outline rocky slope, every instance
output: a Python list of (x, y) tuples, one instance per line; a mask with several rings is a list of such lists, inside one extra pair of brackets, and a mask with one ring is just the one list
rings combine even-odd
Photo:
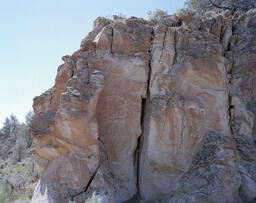
[(94, 194), (100, 195), (102, 202), (146, 201), (179, 202), (235, 202), (252, 201), (256, 199), (256, 148), (255, 144), (256, 128), (256, 12), (249, 12), (241, 16), (233, 16), (228, 13), (201, 19), (191, 16), (184, 16), (179, 19), (175, 16), (168, 16), (159, 22), (150, 22), (133, 17), (126, 19), (116, 17), (112, 20), (101, 18), (95, 19), (93, 31), (82, 41), (80, 49), (71, 56), (63, 56), (64, 64), (59, 67), (54, 87), (34, 99), (34, 106), (35, 115), (32, 122), (32, 128), (34, 148), (34, 160), (43, 172), (33, 196), (32, 202), (82, 202)]

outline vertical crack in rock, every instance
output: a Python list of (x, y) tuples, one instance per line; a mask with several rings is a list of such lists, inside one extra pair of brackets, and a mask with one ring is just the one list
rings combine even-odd
[(232, 79), (232, 73), (233, 63), (229, 73), (227, 74), (229, 74), (228, 83), (228, 107), (229, 123), (231, 135), (234, 135), (233, 125), (232, 116), (232, 111), (233, 107), (232, 102), (232, 95), (231, 91)]
[(177, 58), (177, 50), (176, 46), (177, 42), (176, 43), (177, 37), (177, 31), (175, 27), (174, 36), (174, 42), (173, 40), (174, 44), (173, 47), (174, 45), (174, 54), (172, 68), (173, 66), (176, 62)]
[[(232, 102), (232, 95), (231, 88), (233, 76), (233, 72), (234, 60), (232, 55), (231, 57), (232, 63), (231, 61), (230, 67), (227, 68), (227, 64), (225, 62), (226, 73), (227, 71), (228, 85), (228, 110), (229, 124), (231, 135), (234, 135), (233, 125), (232, 116), (232, 111), (233, 107)], [(227, 54), (227, 52), (229, 52), (231, 48), (231, 40), (233, 36), (233, 22), (231, 22), (231, 35), (229, 39), (228, 40), (227, 45), (228, 46), (224, 47), (224, 53), (223, 55), (226, 60)], [(220, 38), (221, 42), (224, 37), (224, 33), (223, 36)], [(223, 47), (223, 43), (222, 41), (222, 45)], [(222, 29), (222, 26), (221, 27)]]
[[(219, 39), (219, 43), (222, 44), (222, 40), (223, 40), (225, 32), (224, 34), (223, 31), (223, 25), (220, 26)], [(225, 49), (224, 51), (226, 51)]]
[[(148, 52), (150, 53), (150, 56), (148, 64), (149, 70), (148, 74), (147, 89), (147, 95), (146, 100), (149, 100), (150, 98), (150, 88), (149, 90), (150, 86), (151, 72), (152, 53), (153, 41), (155, 33), (154, 35), (154, 29), (152, 29), (151, 36), (150, 44), (150, 48)], [(167, 30), (166, 31), (167, 33)]]
[(137, 190), (137, 196), (141, 195), (140, 194), (139, 187), (139, 179), (140, 161), (141, 145), (142, 142), (141, 141), (143, 135), (144, 129), (145, 110), (146, 106), (146, 100), (147, 100), (146, 98), (142, 98), (141, 103), (141, 116), (140, 120), (141, 128), (141, 134), (138, 138), (137, 143), (137, 147), (135, 153), (135, 170), (136, 170), (135, 172), (136, 176), (137, 180), (136, 178)]
[[(140, 171), (140, 158), (143, 141), (144, 127), (144, 123), (146, 115), (146, 110), (149, 102), (150, 96), (150, 90), (149, 92), (150, 84), (151, 72), (151, 68), (152, 54), (151, 56), (152, 48), (152, 44), (154, 37), (154, 29), (152, 29), (150, 43), (150, 49), (147, 51), (150, 53), (150, 57), (148, 61), (148, 73), (146, 93), (146, 98), (142, 98), (141, 101), (141, 115), (140, 120), (141, 130), (141, 134), (138, 138), (137, 142), (137, 146), (134, 157), (135, 164), (135, 172), (137, 180), (137, 192), (136, 196), (139, 197), (140, 197), (140, 190), (139, 185), (140, 175), (139, 177)], [(166, 36), (167, 28), (166, 30), (165, 34)]]
[[(57, 198), (53, 202), (65, 202), (61, 199), (79, 199), (81, 194), (88, 195), (99, 191), (110, 199), (105, 202), (130, 202), (168, 200), (175, 201), (176, 196), (180, 200), (188, 201), (204, 199), (208, 202), (214, 199), (232, 202), (233, 194), (255, 199), (256, 193), (251, 195), (256, 189), (254, 171), (255, 165), (253, 157), (256, 151), (252, 141), (243, 141), (250, 134), (255, 123), (254, 111), (254, 91), (250, 77), (254, 80), (254, 59), (250, 52), (254, 50), (255, 18), (250, 20), (245, 16), (237, 21), (226, 15), (200, 21), (191, 17), (182, 19), (185, 25), (179, 28), (163, 24), (150, 24), (141, 19), (134, 18), (112, 21), (102, 18), (96, 20), (94, 29), (81, 44), (81, 49), (69, 57), (64, 57), (64, 64), (59, 68), (54, 87), (35, 99), (33, 106), (36, 114), (33, 119), (33, 138), (38, 156), (37, 161), (42, 169), (50, 165), (34, 193), (33, 202), (41, 197), (40, 188), (50, 186), (46, 198)], [(244, 122), (242, 131), (245, 135), (239, 131), (239, 122)], [(226, 134), (233, 136), (235, 142), (230, 142)], [(244, 21), (249, 25), (248, 30), (244, 33)], [(206, 189), (209, 184), (214, 190)], [(241, 177), (237, 173), (241, 173)]]
[(50, 95), (49, 104), (52, 104), (53, 96), (53, 94), (50, 90)]
[[(166, 25), (165, 30), (164, 37), (162, 45), (162, 50), (160, 58), (160, 62), (162, 62), (162, 58), (165, 46), (166, 37), (167, 35), (168, 28)], [(152, 42), (152, 40), (150, 41)], [(152, 43), (151, 44), (152, 47)], [(151, 61), (151, 60), (150, 59), (150, 61)]]
[(114, 35), (113, 37), (114, 33), (114, 30), (112, 26), (111, 29), (112, 33), (111, 31), (111, 36), (110, 49), (110, 53), (113, 54), (113, 43)]
[(71, 73), (71, 79), (74, 75), (75, 71), (73, 69)]

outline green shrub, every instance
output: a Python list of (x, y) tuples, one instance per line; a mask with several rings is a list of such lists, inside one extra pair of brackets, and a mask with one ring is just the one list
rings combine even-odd
[(33, 193), (34, 188), (38, 180), (40, 175), (36, 168), (33, 169), (33, 163), (31, 158), (27, 158), (16, 164), (8, 163), (10, 162), (6, 161), (1, 162), (1, 164), (0, 173), (4, 180), (8, 181), (8, 185), (5, 181), (0, 182), (0, 203), (18, 202), (23, 203), (28, 203)]
[(191, 9), (195, 10), (197, 14), (202, 15), (206, 13), (208, 11), (214, 11), (217, 13), (218, 13), (229, 10), (230, 11), (233, 13), (237, 11), (245, 13), (246, 12), (251, 9), (255, 9), (256, 5), (256, 2), (251, 0), (221, 0), (223, 1), (217, 0), (187, 0), (185, 4), (185, 8), (187, 9)]
[(248, 10), (246, 14), (252, 15), (256, 14), (256, 9), (252, 9)]
[(159, 10), (161, 9), (156, 9), (156, 10), (152, 12), (153, 11), (150, 11), (146, 14), (148, 14), (148, 20), (151, 21), (159, 21), (163, 18), (167, 16), (168, 16), (168, 12), (167, 11)]
[(0, 181), (0, 203), (4, 203), (9, 195), (10, 195), (11, 191), (11, 186), (4, 181)]
[(210, 18), (213, 17), (214, 17), (218, 14), (214, 11), (208, 11), (204, 13), (205, 16)]
[(182, 9), (178, 9), (175, 14), (179, 17), (189, 15), (195, 15), (196, 14), (196, 10), (195, 9), (187, 8), (180, 8)]

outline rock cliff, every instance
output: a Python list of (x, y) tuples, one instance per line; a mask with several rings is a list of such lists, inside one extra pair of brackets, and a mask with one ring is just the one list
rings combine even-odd
[(116, 17), (112, 20), (100, 17), (95, 20), (93, 29), (82, 42), (80, 49), (71, 56), (62, 57), (64, 63), (58, 69), (54, 87), (34, 99), (33, 107), (35, 112), (31, 128), (34, 146), (33, 157), (42, 174), (32, 199), (32, 203), (39, 202), (64, 203), (69, 201), (82, 202), (95, 194), (99, 195), (102, 202), (136, 202), (140, 201), (185, 202), (247, 202), (256, 200), (256, 18), (256, 12), (248, 12), (241, 16), (235, 16), (225, 13), (212, 17), (197, 18), (192, 16), (169, 16), (159, 22), (150, 22), (133, 17), (127, 19)]

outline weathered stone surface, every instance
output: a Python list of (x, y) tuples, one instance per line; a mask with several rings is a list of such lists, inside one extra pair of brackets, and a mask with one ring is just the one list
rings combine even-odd
[[(89, 70), (88, 67), (84, 67), (81, 71), (79, 68), (79, 64), (75, 65), (76, 73), (73, 77), (67, 80), (68, 77), (63, 77), (65, 70), (61, 69), (66, 65), (60, 66), (56, 80), (55, 89), (61, 89), (61, 90), (53, 92), (50, 98), (48, 98), (48, 91), (41, 96), (35, 99), (34, 107), (36, 115), (34, 116), (31, 129), (32, 129), (34, 145), (34, 152), (38, 154), (43, 158), (47, 160), (52, 160), (61, 154), (73, 151), (87, 152), (89, 154), (98, 155), (98, 134), (97, 123), (95, 115), (97, 100), (103, 87), (103, 76), (101, 72), (93, 69)], [(47, 99), (50, 100), (49, 107), (41, 107), (45, 106), (43, 102)], [(58, 107), (53, 110), (50, 106), (53, 105)]]
[(230, 80), (231, 85), (230, 90), (230, 98), (232, 107), (230, 111), (232, 118), (232, 125), (233, 135), (237, 144), (237, 148), (240, 156), (239, 165), (242, 181), (240, 188), (240, 196), (244, 202), (255, 201), (256, 195), (256, 184), (255, 160), (256, 150), (255, 146), (256, 130), (256, 65), (255, 51), (256, 43), (255, 37), (256, 29), (256, 18), (255, 14), (246, 14), (236, 19), (232, 38), (230, 50), (232, 54), (233, 67), (230, 70), (231, 79)]
[(250, 136), (240, 135), (235, 135), (234, 139), (236, 143), (238, 152), (241, 159), (239, 160), (238, 161), (238, 168), (241, 175), (241, 181), (242, 181), (239, 189), (239, 193), (242, 200), (248, 202), (252, 201), (256, 198), (256, 194), (255, 190), (256, 186), (256, 157), (256, 148), (255, 143), (251, 137)]
[(233, 38), (234, 44), (232, 44), (233, 64), (231, 71), (231, 94), (232, 98), (231, 100), (233, 107), (232, 111), (233, 125), (234, 133), (242, 135), (251, 136), (255, 139), (256, 133), (256, 70), (255, 65), (256, 61), (255, 54), (256, 38), (255, 40), (256, 24), (256, 16), (244, 15), (237, 20), (234, 32)]
[(38, 184), (36, 188), (31, 202), (34, 203), (43, 203), (47, 202), (52, 203), (56, 202), (59, 203), (65, 203), (72, 199), (72, 197), (78, 193), (81, 193), (85, 188), (90, 179), (94, 172), (97, 168), (97, 161), (93, 160), (99, 157), (88, 157), (88, 155), (84, 153), (75, 152), (71, 152), (64, 155), (59, 156), (53, 160), (44, 172), (40, 179)]
[(105, 85), (99, 101), (98, 111), (99, 131), (107, 153), (111, 168), (115, 178), (115, 185), (117, 194), (121, 193), (118, 198), (123, 200), (123, 198), (130, 199), (136, 192), (136, 180), (134, 164), (134, 154), (137, 144), (137, 140), (141, 133), (140, 121), (141, 111), (141, 98), (146, 96), (146, 88), (148, 72), (148, 65), (146, 60), (117, 57), (113, 57), (111, 61), (105, 61), (104, 66), (106, 70), (105, 75)]
[(112, 174), (108, 172), (102, 167), (98, 169), (87, 191), (74, 197), (73, 200), (76, 202), (84, 202), (91, 199), (92, 198), (96, 195), (98, 198), (98, 202), (105, 203), (112, 203), (116, 202), (115, 197), (115, 193), (113, 179), (111, 175)]
[[(105, 54), (102, 58), (103, 64), (98, 68), (103, 71), (105, 80), (104, 84), (104, 88), (99, 99), (99, 104), (97, 110), (97, 116), (99, 124), (99, 132), (105, 147), (111, 169), (114, 176), (114, 184), (116, 191), (116, 200), (123, 201), (131, 198), (137, 191), (136, 181), (137, 181), (134, 155), (137, 145), (137, 140), (141, 133), (141, 127), (140, 123), (142, 107), (142, 98), (146, 97), (149, 68), (149, 61), (147, 58), (148, 52), (150, 48), (151, 30), (148, 26), (135, 19), (130, 19), (125, 22), (119, 22), (114, 24), (113, 29), (113, 40), (112, 51), (114, 54)], [(136, 57), (132, 57), (129, 55), (136, 55)]]
[(241, 202), (239, 195), (239, 187), (241, 183), (241, 177), (239, 173), (236, 169), (235, 161), (236, 159), (236, 148), (234, 140), (230, 136), (222, 135), (217, 132), (213, 131), (207, 132), (193, 157), (191, 167), (187, 171), (180, 179), (176, 187), (176, 191), (170, 202), (232, 202)]
[(135, 18), (131, 18), (126, 20), (124, 21), (126, 22), (119, 22), (114, 24), (113, 27), (113, 38), (112, 49), (113, 53), (125, 54), (126, 55), (141, 54), (139, 53), (146, 55), (148, 52), (150, 48), (151, 33), (152, 29), (148, 26), (144, 25), (145, 21), (140, 21)]
[[(35, 115), (33, 119), (31, 128), (32, 132), (34, 148), (33, 150), (35, 161), (43, 173), (40, 183), (35, 191), (33, 201), (36, 202), (40, 200), (52, 202), (63, 202), (68, 201), (71, 197), (80, 192), (86, 187), (92, 175), (97, 168), (99, 164), (98, 129), (98, 124), (96, 118), (96, 108), (99, 95), (103, 88), (103, 83), (104, 79), (101, 71), (91, 68), (79, 61), (75, 61), (68, 56), (63, 57), (65, 64), (59, 67), (54, 88), (39, 97), (35, 98), (34, 103)], [(81, 173), (79, 177), (71, 174)], [(72, 72), (67, 72), (70, 68), (72, 64)], [(54, 178), (55, 174), (59, 174), (60, 177)], [(67, 166), (67, 171), (64, 170)], [(79, 169), (80, 166), (84, 168)], [(80, 184), (78, 188), (77, 184)]]
[(228, 13), (200, 18), (193, 16), (167, 16), (158, 21), (150, 22), (134, 17), (128, 19), (116, 16), (111, 20), (100, 17), (95, 20), (93, 30), (81, 43), (80, 49), (70, 56), (63, 56), (64, 64), (59, 67), (54, 87), (34, 99), (34, 116), (31, 129), (34, 143), (33, 155), (36, 163), (43, 172), (40, 182), (33, 196), (33, 202), (66, 202), (72, 199), (77, 202), (89, 201), (96, 196), (103, 202), (132, 202), (136, 201), (189, 202), (248, 202), (256, 200), (256, 149), (255, 145), (256, 127), (256, 68), (255, 49), (256, 18), (255, 13), (251, 12), (239, 17)]
[(181, 28), (176, 28), (156, 27), (155, 36), (153, 43), (152, 54), (150, 90), (150, 103), (148, 106), (146, 122), (144, 124), (144, 142), (141, 156), (140, 179), (140, 190), (141, 194), (145, 199), (152, 200), (168, 196), (174, 191), (177, 181), (190, 165), (192, 156), (207, 131), (214, 129), (230, 136), (228, 113), (228, 92), (226, 88), (227, 80), (224, 61), (221, 55), (221, 49), (218, 38), (209, 33), (204, 33), (196, 31), (189, 32)]

